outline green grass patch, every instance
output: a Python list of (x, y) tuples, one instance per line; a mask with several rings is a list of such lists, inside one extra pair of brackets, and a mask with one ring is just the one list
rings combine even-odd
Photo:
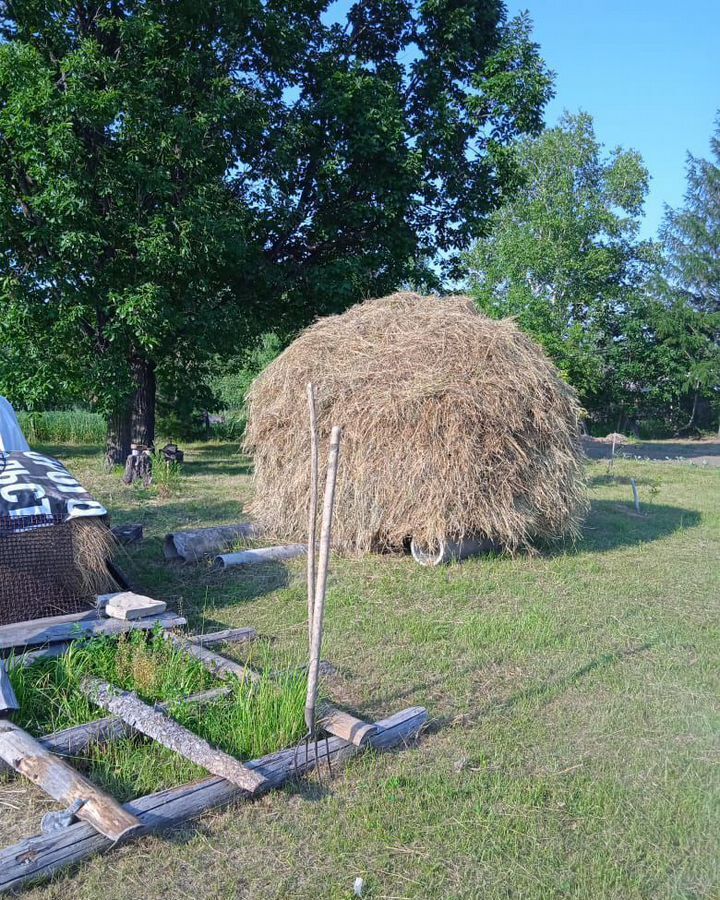
[(73, 410), (69, 411), (18, 412), (18, 421), (31, 447), (38, 443), (64, 443), (73, 445), (90, 444), (104, 445), (107, 426), (105, 418), (100, 414), (84, 411)]
[[(233, 679), (227, 684), (232, 693), (208, 704), (196, 705), (182, 702), (186, 696), (221, 684), (198, 662), (175, 648), (156, 630), (149, 636), (138, 631), (118, 638), (100, 638), (77, 642), (63, 656), (24, 667), (11, 667), (10, 676), (22, 709), (13, 715), (13, 721), (36, 736), (92, 721), (108, 714), (90, 702), (79, 688), (82, 678), (96, 676), (126, 690), (135, 691), (146, 703), (169, 702), (169, 714), (198, 736), (241, 760), (253, 759), (297, 743), (304, 733), (304, 710), (306, 679), (301, 671), (290, 668), (272, 677), (264, 675), (258, 683)], [(180, 756), (138, 735), (105, 745), (92, 745), (82, 763), (92, 779), (123, 802), (139, 795), (182, 783), (207, 774)]]

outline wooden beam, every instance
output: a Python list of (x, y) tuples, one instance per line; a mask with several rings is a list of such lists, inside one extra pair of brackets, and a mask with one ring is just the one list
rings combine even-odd
[(116, 842), (134, 830), (141, 828), (141, 823), (131, 811), (124, 808), (116, 801), (71, 767), (68, 763), (52, 754), (24, 730), (8, 721), (0, 721), (0, 758), (22, 775), (37, 785), (50, 796), (68, 806), (79, 800), (84, 801), (76, 815), (107, 839)]
[(247, 666), (228, 659), (183, 636), (167, 632), (163, 636), (179, 650), (192, 656), (200, 661), (202, 665), (218, 678), (225, 680), (231, 677), (257, 682), (262, 678), (261, 674), (255, 670)]
[(165, 713), (142, 702), (135, 693), (119, 689), (97, 678), (85, 678), (81, 684), (81, 689), (93, 702), (119, 717), (133, 728), (213, 774), (223, 778), (253, 795), (265, 788), (265, 780), (259, 773), (249, 770), (236, 758), (212, 746), (202, 738), (194, 734)]
[(150, 630), (159, 624), (163, 629), (183, 627), (187, 620), (173, 613), (166, 613), (134, 621), (126, 621), (107, 618), (95, 609), (85, 612), (54, 617), (50, 617), (0, 626), (0, 650), (23, 649), (28, 646), (34, 646), (72, 640), (80, 636), (97, 635), (117, 635), (133, 630)]
[[(133, 734), (133, 728), (117, 716), (113, 715), (75, 726), (38, 738), (38, 742), (47, 750), (59, 756), (75, 757), (82, 756), (91, 745), (111, 742)], [(231, 694), (231, 687), (222, 687), (208, 690), (191, 695), (173, 703), (158, 703), (155, 708), (164, 712), (170, 711), (177, 702), (197, 704), (209, 703)], [(5, 775), (13, 770), (0, 760), (0, 775)]]
[(188, 640), (201, 646), (210, 646), (223, 643), (243, 643), (253, 641), (257, 639), (257, 633), (255, 629), (251, 627), (244, 628), (234, 628), (198, 635), (187, 635)]
[[(56, 834), (30, 837), (0, 852), (0, 892), (15, 889), (30, 881), (49, 876), (61, 869), (95, 854), (111, 849), (112, 844), (83, 823), (76, 823)], [(126, 809), (138, 817), (145, 833), (176, 826), (198, 817), (208, 810), (225, 806), (236, 800), (247, 799), (247, 794), (222, 779), (209, 778), (202, 781), (148, 795), (126, 804)], [(413, 707), (376, 723), (377, 730), (366, 745), (381, 750), (406, 744), (417, 736), (428, 718), (423, 707)], [(297, 760), (297, 769), (294, 764), (295, 752), (293, 748), (247, 763), (246, 767), (257, 771), (265, 777), (270, 788), (278, 788), (296, 775), (311, 771), (318, 763), (311, 744), (308, 755), (301, 746)], [(329, 750), (334, 768), (361, 750), (353, 744), (334, 737), (329, 740)], [(325, 747), (323, 741), (319, 755), (320, 765), (324, 764)]]
[(25, 667), (33, 664), (38, 661), (46, 659), (55, 658), (64, 654), (68, 650), (73, 642), (65, 641), (52, 644), (44, 648), (11, 655), (5, 661), (9, 668), (21, 666)]
[(366, 722), (344, 711), (338, 709), (327, 704), (322, 704), (319, 710), (319, 724), (324, 730), (357, 746), (363, 746), (376, 730), (376, 726)]
[(0, 715), (14, 711), (19, 709), (20, 707), (9, 677), (4, 661), (0, 659)]

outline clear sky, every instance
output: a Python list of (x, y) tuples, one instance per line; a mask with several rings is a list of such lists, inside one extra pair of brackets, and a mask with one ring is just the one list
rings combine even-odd
[(530, 12), (544, 60), (556, 74), (556, 96), (547, 109), (546, 122), (552, 126), (564, 109), (574, 112), (583, 109), (594, 117), (598, 138), (609, 147), (620, 146), (637, 149), (642, 155), (652, 177), (642, 235), (653, 237), (662, 217), (664, 204), (681, 205), (685, 189), (685, 163), (688, 150), (697, 156), (709, 156), (709, 140), (720, 104), (720, 0), (550, 0), (508, 1), (510, 15), (526, 9)]
[[(534, 21), (536, 41), (541, 45), (543, 58), (556, 75), (556, 96), (546, 111), (546, 123), (552, 126), (563, 111), (586, 111), (594, 117), (597, 136), (607, 147), (633, 148), (641, 152), (652, 178), (642, 230), (643, 237), (655, 237), (666, 204), (677, 207), (684, 201), (686, 152), (699, 156), (709, 156), (709, 141), (720, 106), (720, 0), (523, 0), (506, 0), (510, 16), (527, 9)], [(352, 0), (333, 0), (330, 17), (341, 20)]]

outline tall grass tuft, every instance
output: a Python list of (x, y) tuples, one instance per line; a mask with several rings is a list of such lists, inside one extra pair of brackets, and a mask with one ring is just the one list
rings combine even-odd
[(18, 417), (20, 425), (30, 445), (38, 443), (87, 444), (103, 444), (106, 437), (106, 419), (99, 414), (83, 411), (65, 411), (19, 412)]

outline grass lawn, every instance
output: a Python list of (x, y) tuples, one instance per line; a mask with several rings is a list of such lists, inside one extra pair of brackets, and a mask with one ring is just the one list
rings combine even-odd
[[(406, 558), (333, 559), (323, 656), (340, 669), (327, 686), (329, 695), (371, 719), (416, 703), (428, 706), (431, 726), (417, 747), (401, 753), (360, 757), (328, 784), (310, 781), (206, 818), (182, 831), (133, 843), (29, 892), (29, 896), (61, 898), (349, 898), (356, 875), (364, 878), (366, 898), (604, 897), (695, 898), (720, 895), (720, 473), (692, 467), (620, 460), (611, 478), (602, 462), (589, 463), (592, 509), (581, 545), (532, 557), (476, 559), (438, 570), (423, 570)], [(167, 564), (161, 554), (165, 531), (241, 520), (250, 485), (246, 461), (229, 445), (197, 445), (187, 448), (184, 478), (150, 490), (122, 486), (119, 476), (102, 474), (100, 451), (90, 447), (49, 447), (111, 511), (116, 523), (143, 521), (147, 539), (129, 551), (123, 565), (144, 592), (169, 601), (198, 629), (251, 625), (268, 638), (252, 651), (255, 664), (302, 656), (306, 640), (303, 562), (248, 572)], [(15, 781), (0, 787), (4, 845), (36, 830), (44, 800)], [(637, 479), (645, 517), (631, 515), (630, 476)]]

